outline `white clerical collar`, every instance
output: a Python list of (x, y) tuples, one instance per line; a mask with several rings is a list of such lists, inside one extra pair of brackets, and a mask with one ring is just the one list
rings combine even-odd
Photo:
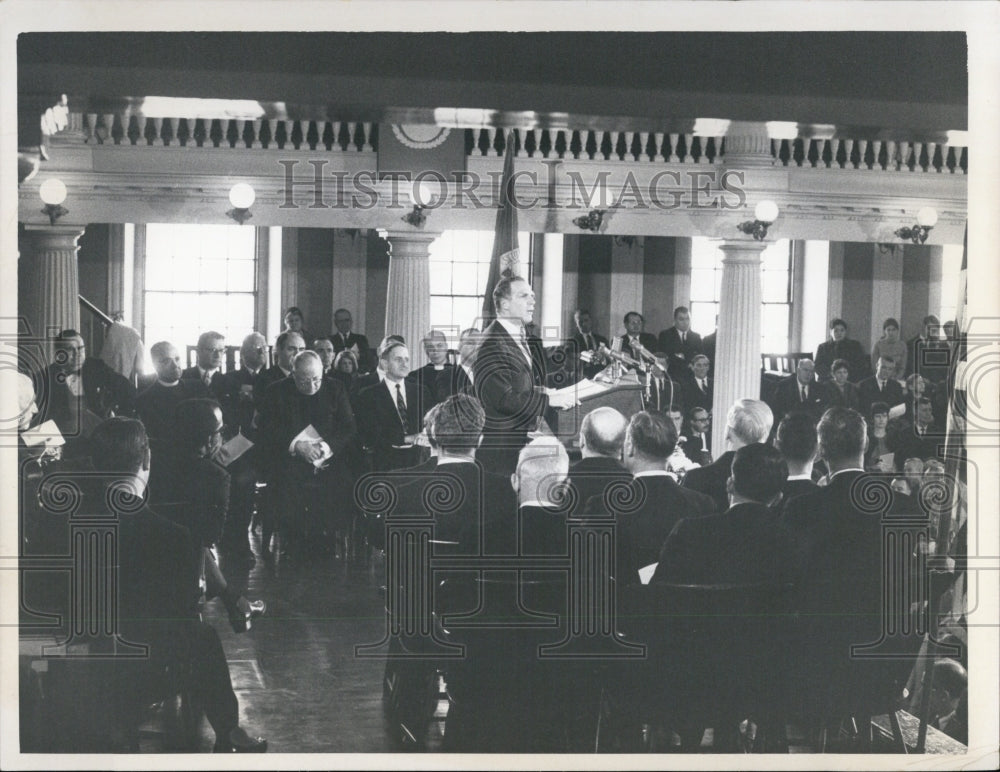
[(443, 371), (446, 365), (442, 364), (432, 364), (432, 367), (434, 371)]
[(447, 456), (438, 456), (437, 466), (447, 465), (451, 464), (476, 463), (474, 458)]
[(860, 472), (865, 471), (861, 468), (849, 468), (840, 470), (830, 475), (829, 480), (833, 480), (837, 476), (845, 473)]
[(787, 477), (787, 481), (805, 480), (812, 481), (812, 477), (811, 474), (800, 474), (796, 475), (790, 475)]
[(662, 476), (670, 476), (668, 471), (664, 469), (665, 470), (648, 470), (636, 472), (633, 476), (634, 479), (637, 479), (641, 477)]
[(555, 512), (562, 512), (565, 508), (564, 506), (547, 501), (537, 500), (531, 500), (519, 504), (519, 508), (534, 507), (543, 509), (552, 510)]

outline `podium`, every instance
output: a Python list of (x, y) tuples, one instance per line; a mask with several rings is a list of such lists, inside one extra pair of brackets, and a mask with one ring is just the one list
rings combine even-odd
[(594, 409), (605, 406), (614, 408), (628, 419), (634, 414), (642, 410), (642, 395), (643, 387), (635, 381), (625, 381), (614, 385), (610, 385), (604, 391), (581, 398), (579, 404), (567, 410), (549, 410), (546, 420), (554, 435), (569, 449), (577, 447), (581, 424), (585, 416)]

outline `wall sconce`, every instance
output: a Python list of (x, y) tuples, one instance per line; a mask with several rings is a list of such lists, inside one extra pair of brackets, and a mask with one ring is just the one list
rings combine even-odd
[(54, 226), (57, 219), (67, 214), (69, 210), (61, 205), (67, 197), (67, 190), (65, 184), (57, 178), (49, 178), (42, 183), (39, 189), (39, 195), (45, 206), (41, 211), (49, 217), (50, 225)]
[(914, 244), (924, 244), (928, 236), (929, 232), (936, 224), (938, 217), (936, 210), (931, 207), (922, 207), (917, 214), (917, 222), (911, 227), (902, 227), (894, 231), (895, 235), (901, 239), (910, 241)]
[(765, 200), (758, 203), (754, 209), (754, 221), (746, 221), (737, 225), (737, 228), (744, 233), (752, 236), (756, 241), (761, 241), (766, 238), (769, 226), (777, 219), (779, 212), (777, 205), (773, 201)]
[(427, 215), (423, 212), (432, 205), (432, 192), (429, 185), (424, 181), (418, 181), (414, 183), (411, 195), (414, 205), (412, 211), (404, 215), (401, 219), (408, 224), (417, 228), (423, 228), (427, 219)]
[(226, 212), (227, 216), (234, 220), (241, 225), (253, 216), (249, 210), (255, 200), (255, 192), (252, 186), (246, 183), (241, 182), (233, 185), (229, 193), (229, 199), (234, 208)]
[(602, 225), (604, 215), (607, 210), (603, 209), (593, 209), (587, 214), (573, 219), (573, 223), (583, 230), (587, 230), (595, 233), (599, 231)]

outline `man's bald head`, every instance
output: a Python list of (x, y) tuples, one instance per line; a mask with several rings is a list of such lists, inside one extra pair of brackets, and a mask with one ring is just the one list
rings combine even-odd
[(618, 411), (610, 407), (600, 407), (593, 410), (585, 416), (581, 424), (580, 445), (584, 457), (595, 456), (604, 456), (616, 459), (620, 457), (628, 423), (624, 416)]

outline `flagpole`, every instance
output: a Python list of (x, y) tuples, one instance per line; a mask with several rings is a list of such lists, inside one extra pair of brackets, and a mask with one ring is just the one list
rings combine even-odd
[(510, 130), (505, 135), (505, 146), (503, 170), (497, 198), (497, 211), (494, 233), (494, 240), (489, 272), (484, 294), (482, 313), (484, 331), (494, 318), (494, 310), (492, 298), (493, 289), (502, 277), (519, 275), (520, 269), (518, 237), (518, 222), (514, 189), (514, 159), (516, 152), (516, 140), (514, 130)]

